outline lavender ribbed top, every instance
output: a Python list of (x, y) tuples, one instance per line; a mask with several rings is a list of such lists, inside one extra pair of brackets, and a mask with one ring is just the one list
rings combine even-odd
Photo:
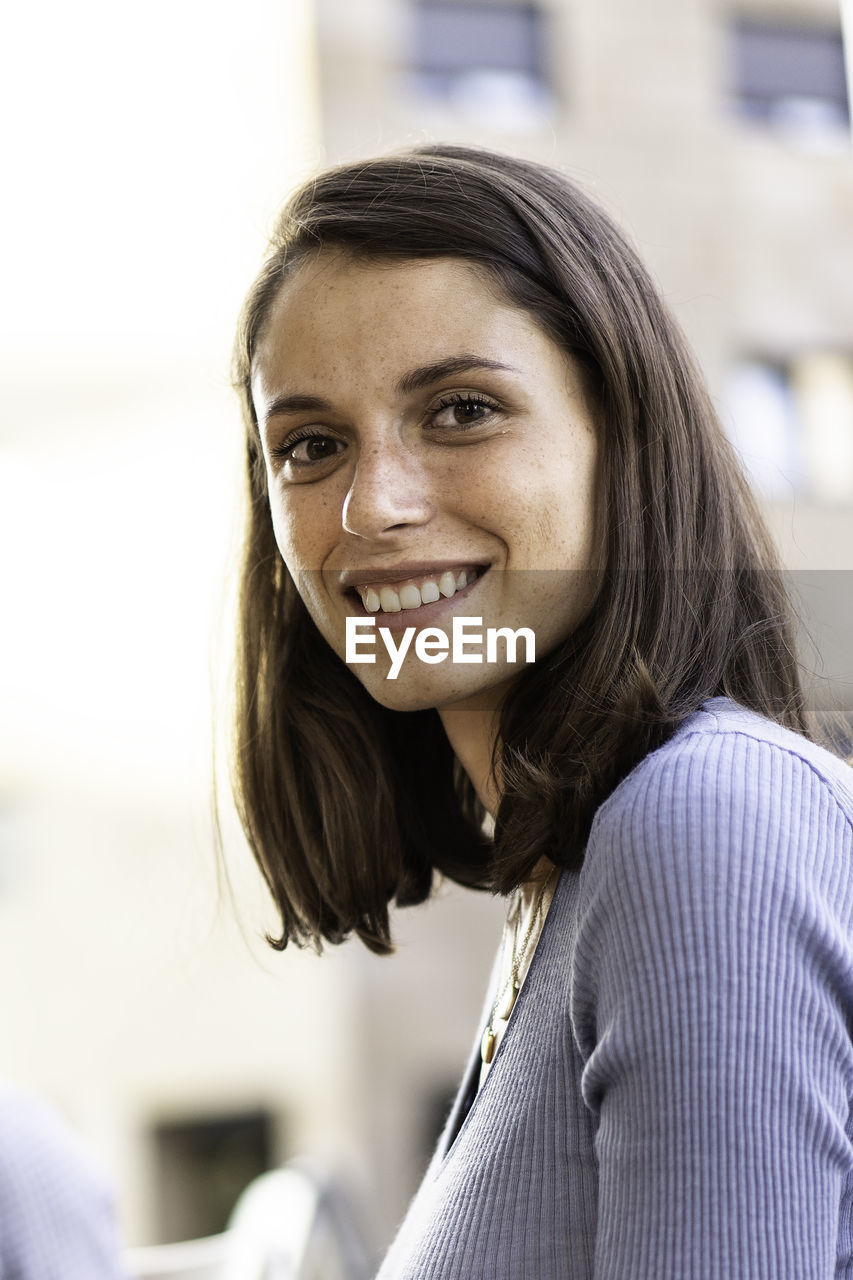
[(625, 779), (596, 814), (582, 871), (563, 874), (525, 984), (491, 1071), (460, 1128), (458, 1102), (419, 1191), (376, 1280), (827, 1280), (853, 1273), (853, 769), (805, 739), (721, 698), (708, 702)]

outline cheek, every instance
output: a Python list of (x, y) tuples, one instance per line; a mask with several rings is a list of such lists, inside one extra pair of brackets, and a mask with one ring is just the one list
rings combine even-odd
[(537, 538), (554, 549), (555, 554), (565, 556), (565, 569), (590, 568), (596, 555), (595, 548), (597, 536), (597, 455), (589, 440), (583, 439), (579, 449), (543, 474), (541, 500), (538, 506)]
[(596, 531), (594, 490), (584, 484), (556, 482), (552, 472), (535, 487), (509, 491), (501, 505), (501, 533), (508, 545), (512, 561), (516, 567), (575, 570), (590, 567), (595, 559)]
[(329, 503), (297, 493), (290, 495), (272, 494), (270, 506), (275, 539), (284, 562), (294, 576), (300, 571), (318, 570), (322, 567), (330, 549), (334, 544), (335, 534), (340, 521), (331, 517)]
[(575, 494), (570, 497), (564, 491), (552, 495), (552, 501), (543, 504), (539, 511), (536, 527), (536, 540), (542, 545), (553, 548), (554, 557), (564, 556), (565, 565), (557, 563), (555, 567), (564, 567), (568, 569), (588, 567), (592, 557), (595, 527), (591, 501), (585, 501), (583, 495)]

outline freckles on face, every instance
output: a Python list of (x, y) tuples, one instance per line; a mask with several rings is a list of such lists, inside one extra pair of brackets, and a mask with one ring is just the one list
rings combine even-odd
[[(346, 618), (361, 613), (370, 583), (425, 588), (450, 567), (477, 571), (460, 598), (404, 603), (405, 623), (450, 627), (451, 615), (482, 616), (487, 625), (534, 628), (540, 655), (572, 631), (584, 603), (570, 576), (594, 565), (597, 494), (597, 426), (578, 368), (530, 314), (507, 301), (477, 269), (453, 259), (371, 262), (327, 251), (298, 267), (276, 297), (260, 337), (253, 369), (253, 392), (267, 469), (271, 516), (279, 549), (319, 630), (343, 658)], [(377, 699), (402, 707), (433, 706), (506, 679), (507, 670), (417, 664), (408, 659), (393, 690), (387, 683), (387, 663), (352, 668)], [(396, 625), (381, 602), (376, 622)], [(345, 588), (352, 577), (363, 590)]]

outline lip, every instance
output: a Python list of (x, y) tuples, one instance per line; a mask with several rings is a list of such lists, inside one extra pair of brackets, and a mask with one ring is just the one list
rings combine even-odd
[[(417, 629), (436, 624), (446, 615), (454, 611), (457, 603), (466, 600), (473, 589), (478, 586), (488, 572), (488, 566), (478, 566), (478, 576), (451, 597), (443, 597), (433, 603), (421, 605), (414, 609), (402, 610), (396, 613), (370, 612), (365, 609), (355, 589), (356, 585), (381, 582), (401, 581), (398, 568), (394, 570), (395, 576), (383, 578), (375, 576), (369, 577), (363, 575), (360, 582), (346, 592), (347, 609), (351, 616), (376, 619), (377, 628), (384, 627), (393, 632), (401, 632), (412, 626)], [(472, 567), (472, 561), (443, 564), (442, 570)], [(410, 576), (428, 575), (439, 568), (434, 562), (424, 569), (420, 569)]]
[[(444, 561), (409, 562), (384, 568), (370, 568), (345, 570), (340, 573), (338, 580), (341, 591), (349, 592), (361, 586), (394, 583), (404, 583), (410, 579), (438, 575), (448, 570), (458, 574), (460, 570), (475, 567), (479, 572), (479, 577), (490, 565), (472, 559), (466, 560), (456, 559)], [(420, 606), (426, 608), (431, 606)]]

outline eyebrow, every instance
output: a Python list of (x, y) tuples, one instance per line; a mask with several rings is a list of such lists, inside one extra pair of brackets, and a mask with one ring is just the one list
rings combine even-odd
[[(396, 393), (405, 395), (424, 389), (441, 380), (474, 369), (483, 369), (493, 371), (518, 372), (513, 368), (505, 364), (469, 353), (464, 353), (449, 357), (415, 368), (402, 375), (395, 385)], [(315, 395), (293, 393), (280, 395), (273, 400), (263, 417), (264, 422), (275, 416), (292, 413), (329, 411), (333, 406), (327, 400)]]
[(401, 395), (423, 389), (442, 379), (473, 369), (483, 369), (497, 371), (518, 372), (511, 367), (502, 363), (469, 353), (463, 353), (457, 356), (450, 357), (416, 368), (403, 375), (396, 384), (396, 389)]

